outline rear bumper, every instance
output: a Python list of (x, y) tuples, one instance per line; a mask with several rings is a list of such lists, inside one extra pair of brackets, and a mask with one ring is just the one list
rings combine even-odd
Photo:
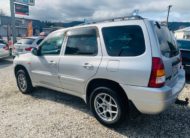
[(133, 103), (140, 112), (147, 114), (157, 114), (163, 111), (169, 106), (174, 103), (178, 95), (182, 90), (184, 88), (185, 82), (185, 73), (183, 70), (179, 73), (178, 78), (178, 80), (176, 84), (173, 87), (165, 86), (161, 88), (153, 88), (143, 87), (124, 85), (121, 84), (121, 85), (125, 91), (128, 97)]

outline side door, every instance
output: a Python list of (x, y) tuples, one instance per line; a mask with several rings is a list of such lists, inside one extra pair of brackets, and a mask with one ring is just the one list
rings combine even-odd
[(97, 71), (101, 61), (102, 56), (98, 32), (96, 28), (81, 28), (83, 29), (79, 29), (69, 30), (66, 34), (65, 48), (60, 58), (59, 71), (61, 85), (63, 89), (69, 90), (75, 92), (79, 95), (84, 92), (86, 82), (92, 77), (96, 74)]
[(55, 32), (49, 35), (40, 45), (38, 50), (39, 54), (39, 56), (34, 56), (32, 57), (31, 70), (31, 76), (33, 81), (43, 86), (54, 87), (60, 87), (60, 84), (58, 76), (58, 65), (60, 56), (60, 52), (62, 47), (64, 36), (64, 32), (62, 32), (58, 31), (60, 32)]

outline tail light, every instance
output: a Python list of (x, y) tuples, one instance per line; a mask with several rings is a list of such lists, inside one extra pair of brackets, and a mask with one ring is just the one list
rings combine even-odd
[(154, 88), (160, 88), (160, 87), (164, 86), (166, 78), (165, 75), (164, 65), (162, 60), (160, 58), (154, 57), (152, 59), (152, 66), (151, 77), (150, 75), (149, 85), (147, 86)]
[(32, 47), (28, 47), (30, 48), (25, 48), (26, 51), (31, 51), (32, 49)]

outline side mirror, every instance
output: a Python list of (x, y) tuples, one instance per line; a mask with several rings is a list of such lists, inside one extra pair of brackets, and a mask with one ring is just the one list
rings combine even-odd
[(39, 54), (38, 53), (38, 49), (37, 48), (33, 48), (31, 52), (33, 55), (38, 56)]

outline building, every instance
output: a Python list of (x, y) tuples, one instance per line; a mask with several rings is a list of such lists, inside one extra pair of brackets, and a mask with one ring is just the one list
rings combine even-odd
[(187, 27), (182, 29), (176, 30), (174, 34), (177, 39), (190, 39), (190, 27)]
[[(32, 20), (33, 28), (33, 35), (39, 35), (41, 31), (42, 32), (45, 32), (46, 34), (63, 27), (56, 27), (52, 26), (50, 27), (47, 22), (45, 22), (37, 20), (21, 18), (16, 18), (15, 22), (16, 28), (16, 35), (17, 37), (21, 37), (26, 36), (27, 32), (28, 25)], [(0, 15), (0, 35), (3, 37), (8, 39), (9, 38), (12, 36), (11, 21), (11, 17), (7, 16)]]

